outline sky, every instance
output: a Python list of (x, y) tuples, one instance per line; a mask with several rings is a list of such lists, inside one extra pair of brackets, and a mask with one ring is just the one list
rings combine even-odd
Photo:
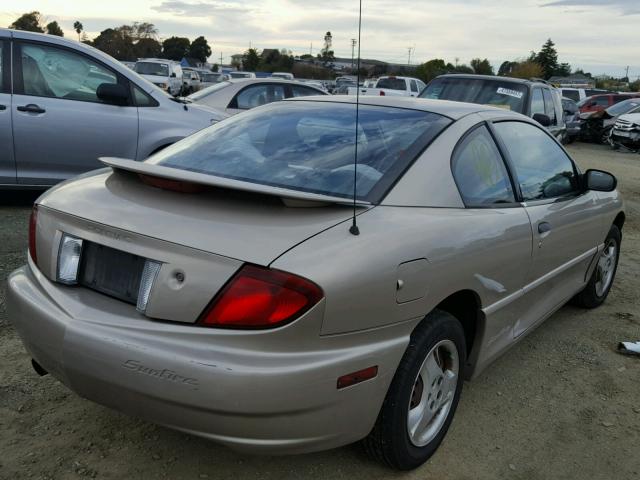
[[(549, 37), (555, 42), (560, 61), (593, 73), (623, 76), (628, 65), (631, 79), (640, 78), (640, 0), (391, 0), (363, 0), (361, 56), (397, 63), (407, 63), (410, 46), (412, 65), (440, 57), (448, 62), (468, 63), (474, 57), (488, 58), (496, 69), (504, 61), (527, 57), (532, 50), (537, 51)], [(358, 36), (358, 0), (323, 1), (305, 0), (25, 0), (18, 2), (2, 0), (0, 4), (0, 26), (7, 26), (26, 11), (38, 10), (47, 21), (57, 20), (67, 37), (77, 38), (72, 26), (75, 20), (81, 21), (89, 37), (93, 38), (103, 29), (137, 21), (155, 23), (162, 39), (172, 36), (206, 37), (213, 50), (211, 61), (219, 61), (221, 53), (226, 64), (231, 54), (242, 52), (251, 46), (258, 48), (287, 48), (298, 54), (319, 52), (326, 31), (332, 31), (335, 56), (351, 57), (351, 39)]]

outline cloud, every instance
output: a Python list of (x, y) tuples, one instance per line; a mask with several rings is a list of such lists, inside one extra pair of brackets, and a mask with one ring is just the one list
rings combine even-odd
[(219, 1), (204, 1), (190, 2), (179, 0), (164, 0), (160, 5), (152, 6), (152, 9), (160, 13), (167, 13), (179, 16), (199, 18), (203, 17), (214, 16), (220, 14), (242, 14), (247, 12), (251, 9), (244, 7), (240, 1), (221, 2)]
[(631, 15), (640, 14), (640, 4), (638, 0), (557, 0), (540, 5), (544, 7), (571, 6), (588, 7), (606, 7), (613, 8), (619, 11), (624, 15)]

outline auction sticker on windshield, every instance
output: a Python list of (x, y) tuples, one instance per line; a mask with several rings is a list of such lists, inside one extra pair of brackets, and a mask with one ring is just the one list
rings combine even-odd
[(505, 88), (501, 87), (497, 89), (497, 93), (509, 96), (516, 98), (521, 99), (523, 95), (523, 92)]

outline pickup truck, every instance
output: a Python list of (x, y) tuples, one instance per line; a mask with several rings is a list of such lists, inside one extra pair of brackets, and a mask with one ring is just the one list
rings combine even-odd
[[(374, 88), (366, 88), (360, 87), (360, 95), (369, 96), (396, 96), (417, 97), (425, 86), (425, 83), (418, 79), (410, 77), (388, 76), (383, 76), (378, 79)], [(350, 95), (356, 95), (356, 87), (350, 87), (348, 93)]]

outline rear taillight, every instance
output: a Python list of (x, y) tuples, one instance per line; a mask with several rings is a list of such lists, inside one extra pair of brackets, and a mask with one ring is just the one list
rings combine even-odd
[(386, 93), (385, 92), (381, 90), (379, 93), (380, 96), (386, 96)]
[(36, 232), (37, 216), (38, 212), (37, 205), (34, 205), (31, 213), (29, 222), (28, 239), (28, 248), (29, 254), (33, 262), (37, 265), (36, 240)]
[(285, 272), (245, 264), (236, 274), (227, 285), (216, 297), (200, 318), (199, 323), (204, 326), (234, 328), (271, 328), (284, 325), (300, 317), (323, 298), (323, 292), (317, 285), (307, 279)]

